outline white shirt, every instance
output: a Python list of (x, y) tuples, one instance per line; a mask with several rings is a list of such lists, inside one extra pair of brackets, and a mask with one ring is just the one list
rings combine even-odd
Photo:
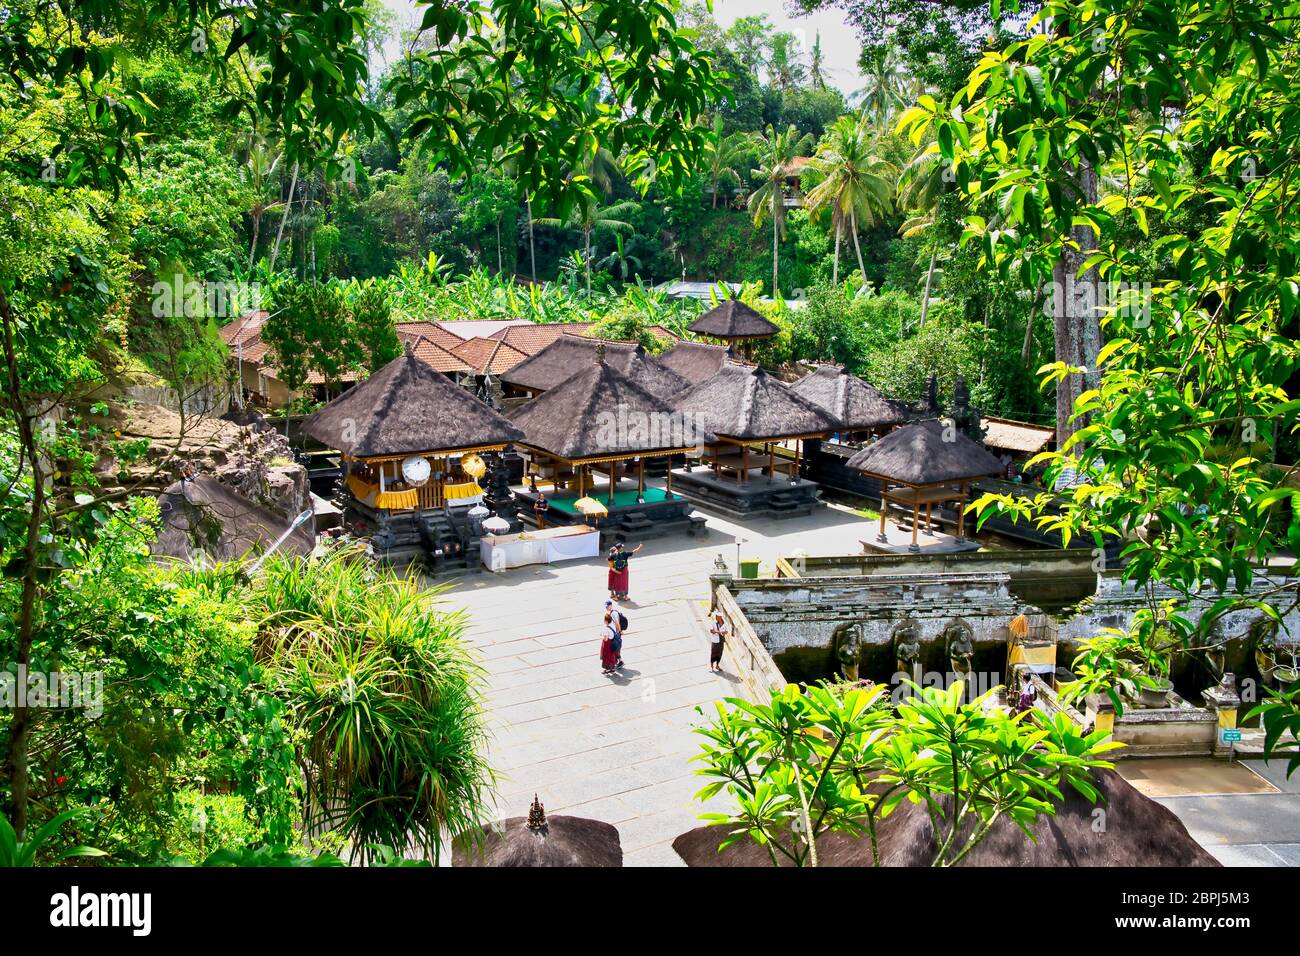
[(712, 644), (722, 641), (727, 631), (727, 624), (724, 622), (715, 622), (714, 627), (711, 631), (710, 636)]

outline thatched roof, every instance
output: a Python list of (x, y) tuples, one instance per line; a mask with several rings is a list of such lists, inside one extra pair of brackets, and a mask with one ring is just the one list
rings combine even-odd
[(775, 335), (780, 331), (778, 326), (738, 299), (728, 299), (700, 316), (687, 327), (688, 331), (713, 338), (736, 339), (765, 338)]
[(991, 417), (983, 417), (980, 422), (985, 426), (984, 443), (986, 447), (1025, 454), (1036, 454), (1056, 438), (1054, 428), (1013, 420)]
[(670, 369), (693, 385), (705, 380), (713, 375), (726, 364), (739, 362), (731, 348), (699, 342), (682, 341), (657, 357), (659, 362)]
[[(502, 375), (502, 382), (535, 391), (544, 391), (555, 388), (580, 369), (595, 363), (596, 349), (601, 340), (567, 333), (561, 335), (550, 344)], [(605, 343), (606, 362), (616, 366), (621, 365), (632, 348), (631, 343)]]
[(868, 383), (848, 373), (841, 366), (825, 365), (790, 386), (793, 392), (813, 402), (831, 414), (845, 431), (864, 430), (892, 424), (900, 424), (908, 420), (905, 406), (889, 399)]
[(846, 463), (848, 467), (887, 480), (916, 486), (956, 481), (995, 475), (1002, 470), (1001, 462), (977, 443), (968, 438), (954, 427), (947, 429), (937, 419), (909, 424), (897, 429), (854, 454)]
[(409, 454), (507, 444), (521, 437), (521, 432), (497, 412), (416, 357), (408, 347), (407, 352), (302, 421), (302, 431), (326, 445), (356, 457)]
[(453, 867), (622, 867), (623, 857), (618, 830), (612, 825), (591, 819), (562, 815), (547, 816), (545, 829), (536, 831), (528, 829), (526, 816), (507, 818), (502, 826), (483, 824), (477, 845), (463, 836), (453, 843)]
[(550, 344), (502, 375), (502, 380), (508, 384), (537, 391), (553, 389), (579, 370), (595, 363), (597, 347), (603, 343), (606, 363), (656, 395), (666, 398), (688, 388), (691, 383), (649, 354), (640, 345), (624, 342), (608, 342), (579, 335), (563, 334)]
[(660, 398), (668, 399), (682, 392), (691, 386), (690, 382), (646, 352), (643, 346), (638, 344), (627, 354), (626, 359), (620, 370), (632, 380)]
[(520, 444), (569, 460), (642, 452), (648, 453), (693, 446), (699, 440), (693, 435), (684, 434), (679, 419), (663, 399), (607, 362), (593, 360), (573, 373), (562, 382), (521, 407), (510, 416), (512, 423), (524, 432)]
[[(1184, 825), (1170, 810), (1140, 793), (1113, 770), (1100, 770), (1093, 781), (1102, 795), (1096, 806), (1067, 786), (1054, 816), (1040, 816), (1033, 828), (1036, 843), (1006, 817), (996, 822), (988, 835), (959, 865), (974, 867), (997, 867), (1005, 872), (1020, 867), (1215, 867), (1221, 865), (1189, 835)], [(881, 866), (906, 867), (930, 866), (936, 848), (930, 820), (924, 806), (905, 800), (877, 826)], [(723, 851), (717, 850), (729, 827), (698, 827), (674, 839), (673, 848), (689, 866), (771, 866), (767, 850), (746, 839)], [(835, 867), (872, 865), (870, 841), (832, 832), (818, 839), (818, 865)], [(1094, 811), (1098, 805), (1106, 809), (1106, 828), (1096, 833)]]
[(834, 431), (839, 426), (827, 412), (760, 368), (729, 365), (720, 369), (716, 374), (679, 395), (673, 401), (673, 408), (716, 436), (753, 441), (772, 439)]

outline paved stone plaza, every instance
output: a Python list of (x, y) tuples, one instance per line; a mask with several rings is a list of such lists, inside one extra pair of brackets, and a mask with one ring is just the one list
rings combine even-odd
[[(699, 748), (697, 706), (709, 713), (712, 701), (739, 693), (733, 668), (725, 657), (723, 675), (709, 673), (706, 624), (709, 572), (718, 553), (734, 568), (739, 536), (742, 556), (761, 559), (769, 568), (776, 558), (802, 548), (812, 555), (859, 553), (861, 537), (874, 531), (875, 523), (833, 503), (804, 518), (752, 521), (744, 527), (710, 514), (708, 539), (677, 536), (649, 541), (632, 562), (631, 599), (623, 605), (631, 623), (623, 647), (627, 666), (617, 678), (603, 676), (598, 658), (599, 632), (606, 592), (606, 569), (603, 558), (475, 575), (457, 582), (447, 596), (448, 604), (468, 611), (470, 640), (480, 649), (488, 672), (490, 718), (495, 734), (489, 758), (500, 774), (499, 816), (524, 816), (535, 792), (550, 813), (592, 817), (618, 826), (627, 865), (683, 865), (670, 846), (676, 836), (698, 825), (703, 806), (692, 798), (704, 783), (688, 760)], [(1196, 839), (1227, 865), (1295, 865), (1300, 864), (1300, 778), (1284, 782), (1279, 768), (1256, 765), (1272, 787), (1244, 768), (1206, 761), (1219, 775), (1190, 774), (1178, 761), (1141, 761), (1145, 791), (1176, 812)], [(1219, 777), (1235, 772), (1259, 781), (1263, 787), (1224, 791)]]
[(535, 791), (549, 812), (582, 815), (618, 825), (628, 865), (680, 865), (670, 840), (699, 823), (700, 804), (692, 798), (704, 783), (687, 760), (700, 746), (691, 726), (702, 720), (694, 708), (738, 693), (725, 659), (723, 675), (709, 673), (706, 625), (709, 573), (717, 553), (735, 563), (737, 535), (746, 539), (741, 553), (770, 563), (800, 547), (811, 553), (855, 553), (868, 521), (847, 510), (830, 505), (805, 518), (754, 521), (744, 528), (710, 515), (710, 536), (702, 541), (681, 535), (649, 541), (631, 563), (631, 600), (624, 605), (630, 622), (623, 653), (627, 666), (619, 677), (602, 675), (598, 655), (603, 602), (608, 596), (604, 558), (466, 577), (447, 597), (450, 604), (468, 610), (471, 639), (482, 653), (488, 671), (491, 720), (496, 732), (489, 758), (501, 774), (499, 813), (504, 817), (524, 815)]

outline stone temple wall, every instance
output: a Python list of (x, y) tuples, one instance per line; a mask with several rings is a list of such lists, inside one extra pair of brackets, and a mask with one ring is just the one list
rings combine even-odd
[[(978, 669), (1001, 671), (1010, 620), (1022, 613), (1056, 628), (1060, 645), (1058, 664), (1069, 664), (1080, 642), (1106, 627), (1125, 627), (1148, 599), (1146, 594), (1122, 583), (1117, 574), (1099, 575), (1097, 593), (1075, 609), (1057, 616), (1045, 615), (1011, 590), (1007, 571), (965, 573), (848, 575), (727, 581), (725, 585), (768, 653), (778, 658), (833, 649), (836, 630), (846, 624), (860, 624), (865, 677), (893, 672), (892, 631), (902, 620), (914, 619), (921, 633), (922, 665), (928, 670), (947, 670), (942, 634), (949, 625), (959, 621), (969, 626)], [(1226, 668), (1240, 675), (1254, 673), (1251, 624), (1264, 614), (1255, 608), (1225, 614), (1213, 627), (1228, 642)], [(1282, 613), (1283, 624), (1277, 640), (1300, 647), (1300, 615), (1283, 596), (1268, 597)], [(1194, 623), (1209, 610), (1215, 599), (1207, 593), (1180, 608)], [(1175, 678), (1186, 671), (1192, 683), (1202, 683), (1204, 677), (1193, 672), (1197, 662), (1186, 656), (1175, 665)], [(1260, 599), (1279, 582), (1259, 578), (1251, 589)], [(1157, 588), (1155, 600), (1174, 596), (1173, 592)]]

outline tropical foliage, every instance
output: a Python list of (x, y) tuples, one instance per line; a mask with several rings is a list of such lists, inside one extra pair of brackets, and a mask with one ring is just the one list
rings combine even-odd
[(984, 707), (989, 694), (967, 703), (963, 683), (958, 680), (945, 690), (910, 686), (913, 694), (892, 708), (883, 685), (847, 688), (785, 686), (762, 705), (735, 698), (717, 703), (712, 723), (698, 731), (705, 739), (696, 772), (713, 780), (697, 795), (702, 801), (724, 792), (735, 801), (736, 810), (701, 815), (710, 825), (730, 828), (720, 848), (748, 839), (765, 848), (773, 865), (818, 866), (818, 840), (830, 831), (868, 840), (874, 865), (880, 865), (877, 826), (905, 799), (924, 807), (931, 821), (935, 841), (934, 867), (960, 864), (1000, 820), (1007, 819), (1029, 834), (1040, 815), (1052, 815), (1066, 785), (1095, 802), (1098, 793), (1089, 779), (1092, 769), (1112, 766), (1100, 756), (1120, 745), (1106, 741), (1102, 733), (1083, 735), (1063, 714), (1049, 721), (1026, 715), (1012, 716)]

